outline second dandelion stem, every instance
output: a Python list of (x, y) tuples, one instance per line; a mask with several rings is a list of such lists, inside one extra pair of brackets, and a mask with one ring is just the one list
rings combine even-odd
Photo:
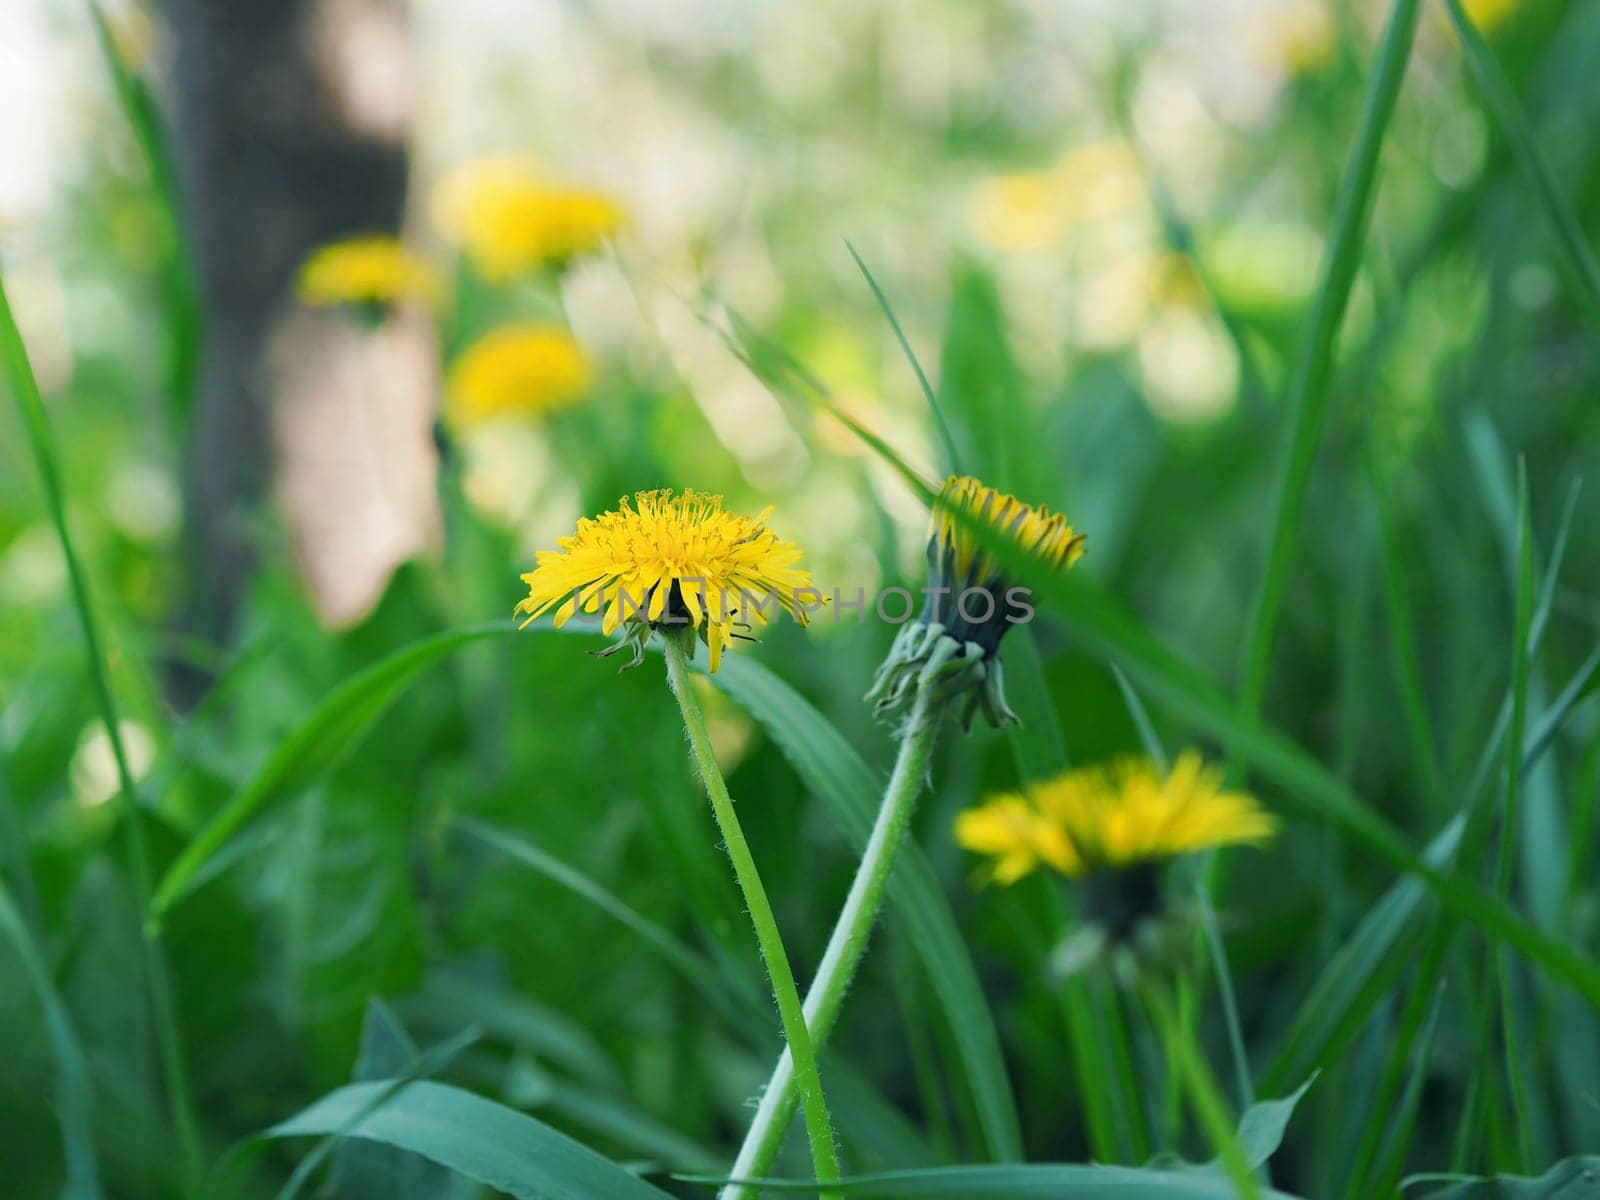
[[(926, 778), (940, 714), (938, 703), (925, 688), (919, 691), (902, 738), (899, 754), (878, 815), (853, 882), (804, 1005), (804, 1012), (813, 1046), (820, 1047), (827, 1039), (870, 937), (898, 851)], [(731, 1172), (735, 1179), (761, 1178), (773, 1167), (796, 1106), (798, 1067), (786, 1051), (775, 1066)], [(721, 1200), (738, 1200), (749, 1193), (734, 1183), (723, 1191)]]
[(837, 1152), (819, 1076), (814, 1047), (790, 964), (772, 910), (712, 748), (704, 717), (692, 687), (688, 657), (694, 643), (688, 637), (667, 635), (664, 639), (668, 678), (682, 714), (690, 744), (745, 901), (772, 986), (802, 1106), (816, 1178), (825, 1181), (839, 1178)]

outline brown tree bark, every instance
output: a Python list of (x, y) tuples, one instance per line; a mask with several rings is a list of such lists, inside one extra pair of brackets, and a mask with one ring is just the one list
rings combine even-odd
[(256, 507), (267, 495), (272, 455), (273, 347), (292, 304), (292, 277), (308, 252), (320, 243), (354, 232), (399, 230), (406, 198), (410, 71), (400, 0), (166, 0), (174, 37), (177, 135), (186, 217), (195, 249), (205, 326), (186, 479), (186, 511), (191, 590), (183, 623), (189, 632), (225, 643), (255, 558)]

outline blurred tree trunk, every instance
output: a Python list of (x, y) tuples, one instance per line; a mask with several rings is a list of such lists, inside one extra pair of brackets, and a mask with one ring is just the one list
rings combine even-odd
[[(399, 0), (166, 0), (176, 46), (175, 82), (180, 169), (206, 321), (185, 483), (190, 593), (183, 623), (187, 632), (225, 643), (253, 563), (258, 503), (265, 497), (274, 464), (270, 351), (292, 305), (292, 275), (309, 250), (326, 240), (357, 231), (398, 231), (405, 202), (411, 91), (403, 8)], [(177, 685), (180, 700), (200, 682), (192, 678)]]

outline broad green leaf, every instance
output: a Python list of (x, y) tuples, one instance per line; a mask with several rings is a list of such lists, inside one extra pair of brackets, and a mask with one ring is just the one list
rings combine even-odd
[(58, 1075), (57, 1108), (66, 1168), (65, 1200), (101, 1200), (102, 1196), (93, 1139), (93, 1094), (84, 1055), (65, 1008), (51, 980), (45, 960), (4, 883), (0, 881), (0, 930), (12, 943), (26, 979), (40, 1003)]
[[(364, 1103), (351, 1111), (338, 1127), (328, 1132), (311, 1153), (303, 1158), (277, 1195), (276, 1200), (294, 1200), (331, 1153), (344, 1147), (353, 1130), (369, 1117), (379, 1112), (416, 1081), (436, 1074), (447, 1066), (478, 1038), (478, 1030), (469, 1028), (423, 1054), (411, 1056), (404, 1070), (391, 1077), (380, 1080)], [(394, 1185), (395, 1175), (382, 1181), (372, 1180), (376, 1191), (387, 1199), (396, 1194), (387, 1188)], [(429, 1179), (430, 1172), (418, 1170), (417, 1177), (436, 1184), (438, 1178)], [(405, 1159), (403, 1155), (391, 1151), (392, 1159)], [(258, 1137), (251, 1145), (259, 1146), (262, 1139)], [(345, 1196), (350, 1194), (341, 1189), (338, 1195)]]
[[(903, 919), (951, 1027), (991, 1154), (1002, 1160), (1021, 1158), (1019, 1123), (995, 1027), (964, 940), (930, 865), (914, 842), (903, 846), (888, 888), (892, 904)], [(866, 844), (881, 791), (881, 782), (850, 746), (797, 692), (750, 657), (727, 656), (713, 682), (750, 713), (765, 729), (859, 849)]]
[[(356, 1140), (341, 1141), (334, 1153), (329, 1182), (329, 1191), (345, 1200), (433, 1200), (448, 1193), (449, 1177), (443, 1168), (427, 1160), (383, 1146)], [(417, 1047), (390, 1008), (376, 997), (369, 999), (352, 1081), (358, 1083), (401, 1077), (411, 1070), (419, 1057)]]
[(1500, 1176), (1454, 1181), (1440, 1190), (1420, 1191), (1421, 1184), (1440, 1181), (1440, 1177), (1424, 1175), (1412, 1177), (1402, 1182), (1402, 1189), (1416, 1200), (1582, 1200), (1600, 1193), (1600, 1156), (1585, 1156), (1565, 1159), (1537, 1178)]
[(1315, 1080), (1315, 1074), (1291, 1094), (1283, 1098), (1255, 1103), (1242, 1114), (1238, 1129), (1238, 1137), (1241, 1148), (1252, 1166), (1258, 1168), (1265, 1164), (1279, 1148), (1288, 1124), (1298, 1104)]
[[(1129, 1200), (1235, 1200), (1234, 1184), (1220, 1176), (1190, 1171), (1087, 1165), (1038, 1164), (960, 1166), (886, 1172), (847, 1177), (827, 1186), (847, 1196), (891, 1200)], [(771, 1192), (816, 1192), (814, 1180), (761, 1180), (760, 1187)], [(1260, 1194), (1263, 1200), (1296, 1200), (1290, 1194), (1262, 1187)], [(696, 1179), (695, 1182), (720, 1183), (721, 1179)]]
[(151, 902), (151, 918), (158, 920), (191, 889), (209, 861), (224, 848), (241, 827), (267, 807), (295, 795), (331, 772), (362, 740), (392, 703), (426, 670), (464, 646), (505, 633), (512, 627), (504, 621), (444, 632), (421, 640), (394, 652), (346, 680), (326, 696), (299, 725), (282, 740), (254, 776), (201, 828), (167, 869)]
[(514, 1109), (451, 1086), (424, 1081), (412, 1082), (376, 1108), (369, 1107), (385, 1092), (387, 1080), (346, 1086), (334, 1091), (295, 1116), (269, 1129), (263, 1137), (284, 1138), (335, 1134), (377, 1142), (413, 1153), (520, 1200), (666, 1200), (666, 1194), (575, 1140)]

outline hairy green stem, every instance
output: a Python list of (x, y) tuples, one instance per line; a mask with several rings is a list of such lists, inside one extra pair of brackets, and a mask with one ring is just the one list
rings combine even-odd
[[(854, 879), (805, 1002), (804, 1011), (813, 1046), (822, 1047), (830, 1033), (870, 937), (897, 854), (928, 771), (940, 710), (925, 688), (918, 692), (884, 799)], [(788, 1050), (778, 1060), (730, 1173), (736, 1179), (762, 1178), (773, 1166), (793, 1116), (797, 1097), (796, 1065)], [(749, 1194), (746, 1188), (732, 1183), (722, 1193), (723, 1200), (736, 1200)]]
[[(108, 738), (118, 778), (121, 825), (125, 834), (129, 864), (140, 912), (147, 910), (152, 891), (152, 872), (135, 783), (129, 766), (87, 578), (67, 525), (60, 469), (49, 422), (25, 346), (0, 281), (0, 377), (9, 380), (32, 451), (50, 517), (62, 551), (86, 653), (90, 685)], [(159, 1052), (171, 1116), (178, 1141), (185, 1189), (192, 1194), (203, 1171), (202, 1149), (182, 1049), (166, 957), (158, 938), (149, 934), (141, 939)]]
[(693, 691), (684, 634), (668, 634), (664, 639), (668, 679), (681, 711), (690, 745), (747, 906), (776, 1001), (787, 1046), (786, 1056), (792, 1055), (800, 1102), (803, 1110), (816, 1178), (825, 1181), (839, 1178), (837, 1152), (817, 1066), (816, 1055), (793, 974), (774, 915), (714, 753), (699, 702)]
[(1152, 981), (1146, 983), (1141, 990), (1165, 1049), (1170, 1070), (1188, 1096), (1191, 1107), (1205, 1135), (1242, 1200), (1260, 1200), (1260, 1187), (1235, 1131), (1235, 1125), (1221, 1090), (1200, 1049), (1192, 1027), (1177, 1011), (1161, 985)]

